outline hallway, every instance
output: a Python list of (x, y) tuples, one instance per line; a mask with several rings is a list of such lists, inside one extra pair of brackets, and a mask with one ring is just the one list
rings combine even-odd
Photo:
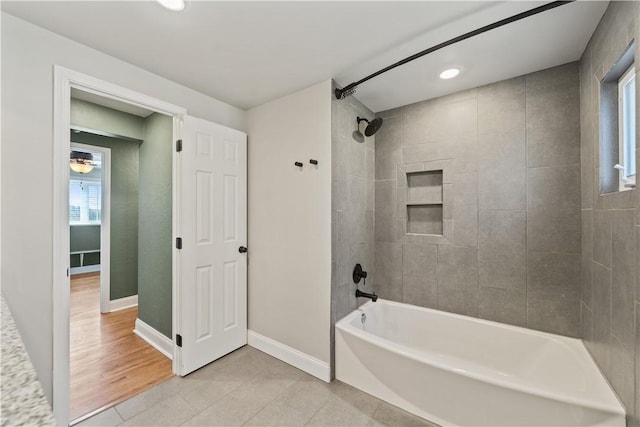
[(70, 338), (70, 386), (71, 398), (70, 419), (75, 420), (123, 401), (172, 377), (172, 361), (132, 332), (137, 316), (137, 306), (105, 314), (100, 314), (100, 273), (88, 273), (71, 277)]

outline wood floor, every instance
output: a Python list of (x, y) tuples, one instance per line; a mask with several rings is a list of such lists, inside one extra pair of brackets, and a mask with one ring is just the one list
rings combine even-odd
[(171, 360), (133, 333), (137, 312), (137, 307), (121, 310), (106, 314), (100, 314), (100, 296), (99, 273), (89, 273), (71, 277), (70, 371), (71, 420), (82, 418), (86, 415), (121, 402), (172, 377)]

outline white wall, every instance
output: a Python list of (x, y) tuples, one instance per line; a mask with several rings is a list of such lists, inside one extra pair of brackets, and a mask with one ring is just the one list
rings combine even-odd
[[(245, 112), (163, 78), (6, 14), (1, 13), (1, 81), (2, 85), (1, 164), (2, 293), (9, 305), (46, 394), (51, 400), (52, 388), (52, 183), (53, 123), (53, 65), (57, 64), (134, 90), (186, 108), (190, 114), (244, 131)], [(25, 179), (24, 169), (27, 165), (30, 173)]]
[[(248, 178), (249, 292), (249, 329), (328, 364), (330, 358), (331, 220), (331, 81), (326, 81), (250, 110), (247, 116), (249, 174)], [(318, 168), (308, 164), (311, 158), (319, 160)], [(294, 166), (296, 160), (305, 164), (302, 169)]]

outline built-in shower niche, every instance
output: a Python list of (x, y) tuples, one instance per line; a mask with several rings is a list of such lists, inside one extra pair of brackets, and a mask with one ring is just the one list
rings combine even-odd
[(397, 188), (398, 209), (397, 213), (399, 222), (398, 226), (399, 238), (403, 243), (430, 244), (451, 244), (453, 235), (452, 200), (451, 160), (438, 160), (434, 161), (404, 164), (398, 165)]
[(413, 205), (407, 205), (407, 233), (415, 234), (436, 235), (442, 235), (443, 229), (442, 204), (417, 204)]
[(407, 233), (415, 234), (438, 235), (442, 235), (443, 231), (443, 170), (432, 170), (434, 171), (413, 172), (407, 173), (407, 202), (406, 206), (407, 212)]

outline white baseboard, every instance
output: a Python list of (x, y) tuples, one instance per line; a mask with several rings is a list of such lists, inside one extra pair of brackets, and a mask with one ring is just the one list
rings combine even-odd
[(96, 264), (98, 265), (90, 265), (78, 267), (71, 267), (70, 270), (70, 275), (72, 276), (78, 274), (93, 272), (99, 272), (101, 267), (100, 264)]
[(133, 307), (138, 305), (138, 295), (134, 295), (109, 301), (109, 312), (120, 310), (127, 308)]
[(248, 330), (248, 345), (249, 345), (306, 372), (326, 382), (331, 382), (331, 373), (329, 364), (293, 348), (250, 330)]
[(135, 323), (135, 329), (132, 331), (171, 360), (173, 357), (173, 341), (138, 318)]

